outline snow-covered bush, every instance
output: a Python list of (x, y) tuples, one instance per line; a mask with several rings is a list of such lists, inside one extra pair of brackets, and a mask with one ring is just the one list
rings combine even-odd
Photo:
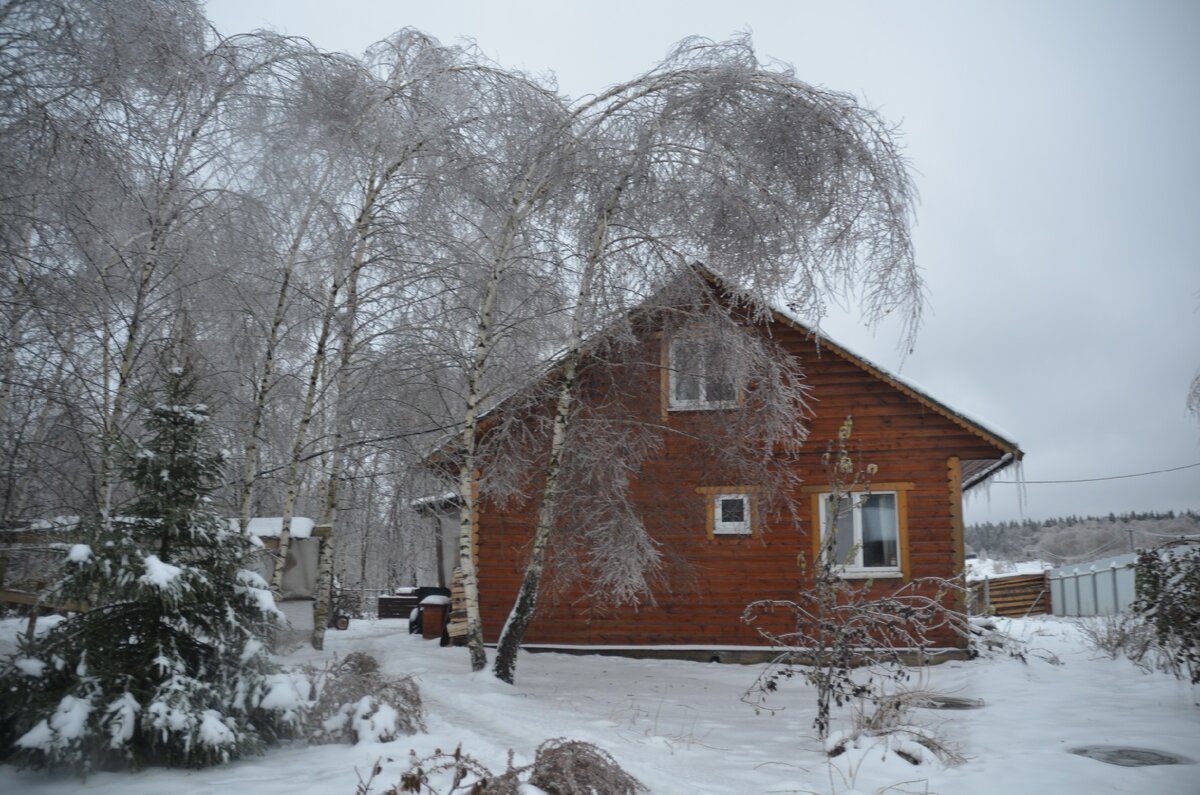
[(43, 635), (25, 641), (17, 654), (0, 667), (0, 758), (12, 758), (24, 765), (65, 767), (83, 772), (103, 766), (156, 764), (204, 766), (255, 752), (279, 734), (291, 731), (298, 716), (294, 700), (287, 711), (265, 703), (276, 668), (263, 643), (280, 616), (262, 578), (243, 567), (257, 540), (236, 531), (212, 508), (209, 495), (220, 483), (225, 457), (210, 446), (207, 408), (194, 400), (195, 379), (181, 367), (164, 372), (162, 390), (143, 399), (147, 435), (129, 457), (125, 474), (137, 498), (115, 516), (99, 517), (83, 524), (84, 542), (71, 547), (63, 564), (63, 577), (51, 590), (55, 600), (88, 602), (90, 609), (60, 622)]
[(624, 771), (611, 755), (593, 744), (559, 738), (545, 741), (537, 750), (529, 779), (529, 783), (552, 795), (632, 795), (648, 791), (641, 783)]
[(309, 715), (310, 739), (317, 743), (358, 742), (362, 741), (385, 742), (402, 735), (411, 735), (424, 730), (423, 708), (416, 682), (410, 677), (387, 677), (379, 673), (379, 665), (375, 658), (362, 652), (352, 652), (340, 661), (332, 663), (323, 670), (308, 670), (317, 696)]
[(1200, 683), (1200, 545), (1182, 549), (1175, 546), (1168, 549), (1178, 550), (1164, 554), (1161, 550), (1143, 550), (1138, 557), (1135, 571), (1137, 596), (1132, 609), (1145, 618), (1153, 628), (1160, 666), (1180, 678), (1189, 678), (1192, 684)]
[(854, 712), (852, 730), (833, 732), (826, 740), (826, 752), (830, 757), (839, 756), (852, 747), (881, 746), (884, 753), (891, 752), (913, 765), (936, 761), (947, 766), (961, 764), (966, 759), (941, 733), (924, 726), (917, 725), (912, 713), (915, 708), (932, 706), (944, 697), (928, 689), (900, 687), (892, 693), (877, 699), (860, 702)]

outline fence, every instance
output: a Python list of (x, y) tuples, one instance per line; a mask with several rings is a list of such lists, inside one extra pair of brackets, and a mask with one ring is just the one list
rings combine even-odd
[(1053, 614), (1057, 616), (1091, 616), (1115, 614), (1128, 608), (1135, 598), (1135, 576), (1134, 567), (1137, 557), (1135, 552), (1080, 564), (1053, 569), (1049, 573)]
[(1013, 575), (995, 578), (988, 578), (971, 584), (973, 608), (971, 612), (988, 612), (1007, 617), (1022, 617), (1033, 614), (1050, 613), (1050, 595), (1045, 576), (1041, 574)]

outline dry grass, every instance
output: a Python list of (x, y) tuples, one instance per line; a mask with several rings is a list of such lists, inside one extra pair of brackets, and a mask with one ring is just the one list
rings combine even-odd
[(967, 761), (961, 752), (937, 731), (915, 724), (912, 713), (915, 708), (927, 707), (937, 702), (941, 694), (924, 688), (903, 689), (882, 697), (874, 703), (863, 701), (854, 713), (853, 730), (828, 745), (827, 752), (831, 758), (844, 753), (851, 744), (857, 745), (865, 738), (881, 742), (887, 750), (914, 765), (935, 761), (947, 766), (954, 766)]
[(1155, 639), (1154, 629), (1139, 615), (1126, 613), (1119, 613), (1110, 615), (1081, 618), (1076, 621), (1081, 633), (1090, 646), (1112, 660), (1122, 656), (1146, 668), (1153, 667), (1148, 657), (1153, 658)]

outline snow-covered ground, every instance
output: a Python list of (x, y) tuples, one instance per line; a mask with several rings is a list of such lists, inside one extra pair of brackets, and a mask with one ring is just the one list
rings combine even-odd
[[(762, 667), (544, 654), (522, 654), (515, 688), (486, 675), (469, 673), (466, 652), (408, 635), (403, 620), (355, 621), (347, 632), (330, 631), (324, 653), (305, 647), (286, 658), (291, 663), (315, 662), (360, 649), (378, 657), (387, 673), (411, 673), (418, 679), (427, 710), (428, 733), (389, 743), (308, 747), (298, 744), (271, 750), (267, 755), (204, 771), (154, 769), (134, 774), (96, 773), (81, 787), (78, 778), (0, 767), (0, 793), (119, 795), (237, 795), (350, 795), (379, 759), (383, 768), (370, 791), (377, 795), (398, 781), (411, 748), (421, 755), (458, 746), (494, 770), (502, 770), (510, 748), (517, 764), (528, 763), (540, 741), (558, 736), (598, 743), (655, 793), (926, 793), (988, 795), (1055, 793), (1117, 793), (1194, 794), (1200, 791), (1200, 764), (1119, 767), (1069, 753), (1067, 749), (1088, 744), (1137, 746), (1200, 760), (1200, 691), (1161, 673), (1145, 673), (1126, 660), (1101, 659), (1083, 643), (1078, 627), (1069, 620), (1042, 617), (998, 622), (1027, 645), (1026, 663), (1004, 654), (915, 671), (909, 685), (986, 702), (982, 709), (957, 711), (916, 710), (915, 723), (939, 734), (968, 758), (961, 766), (911, 765), (873, 741), (829, 761), (822, 753), (811, 727), (814, 710), (812, 690), (800, 682), (785, 683), (776, 714), (758, 713), (740, 699)], [(19, 621), (0, 621), (0, 654), (11, 652)], [(849, 727), (847, 712), (834, 727)]]

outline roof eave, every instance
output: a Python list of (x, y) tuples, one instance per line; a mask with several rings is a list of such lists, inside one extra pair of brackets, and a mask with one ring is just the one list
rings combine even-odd
[(961, 489), (964, 493), (970, 489), (988, 480), (1003, 470), (1021, 460), (1023, 453), (1018, 449), (1014, 452), (1006, 453), (992, 464), (968, 477), (963, 479)]

